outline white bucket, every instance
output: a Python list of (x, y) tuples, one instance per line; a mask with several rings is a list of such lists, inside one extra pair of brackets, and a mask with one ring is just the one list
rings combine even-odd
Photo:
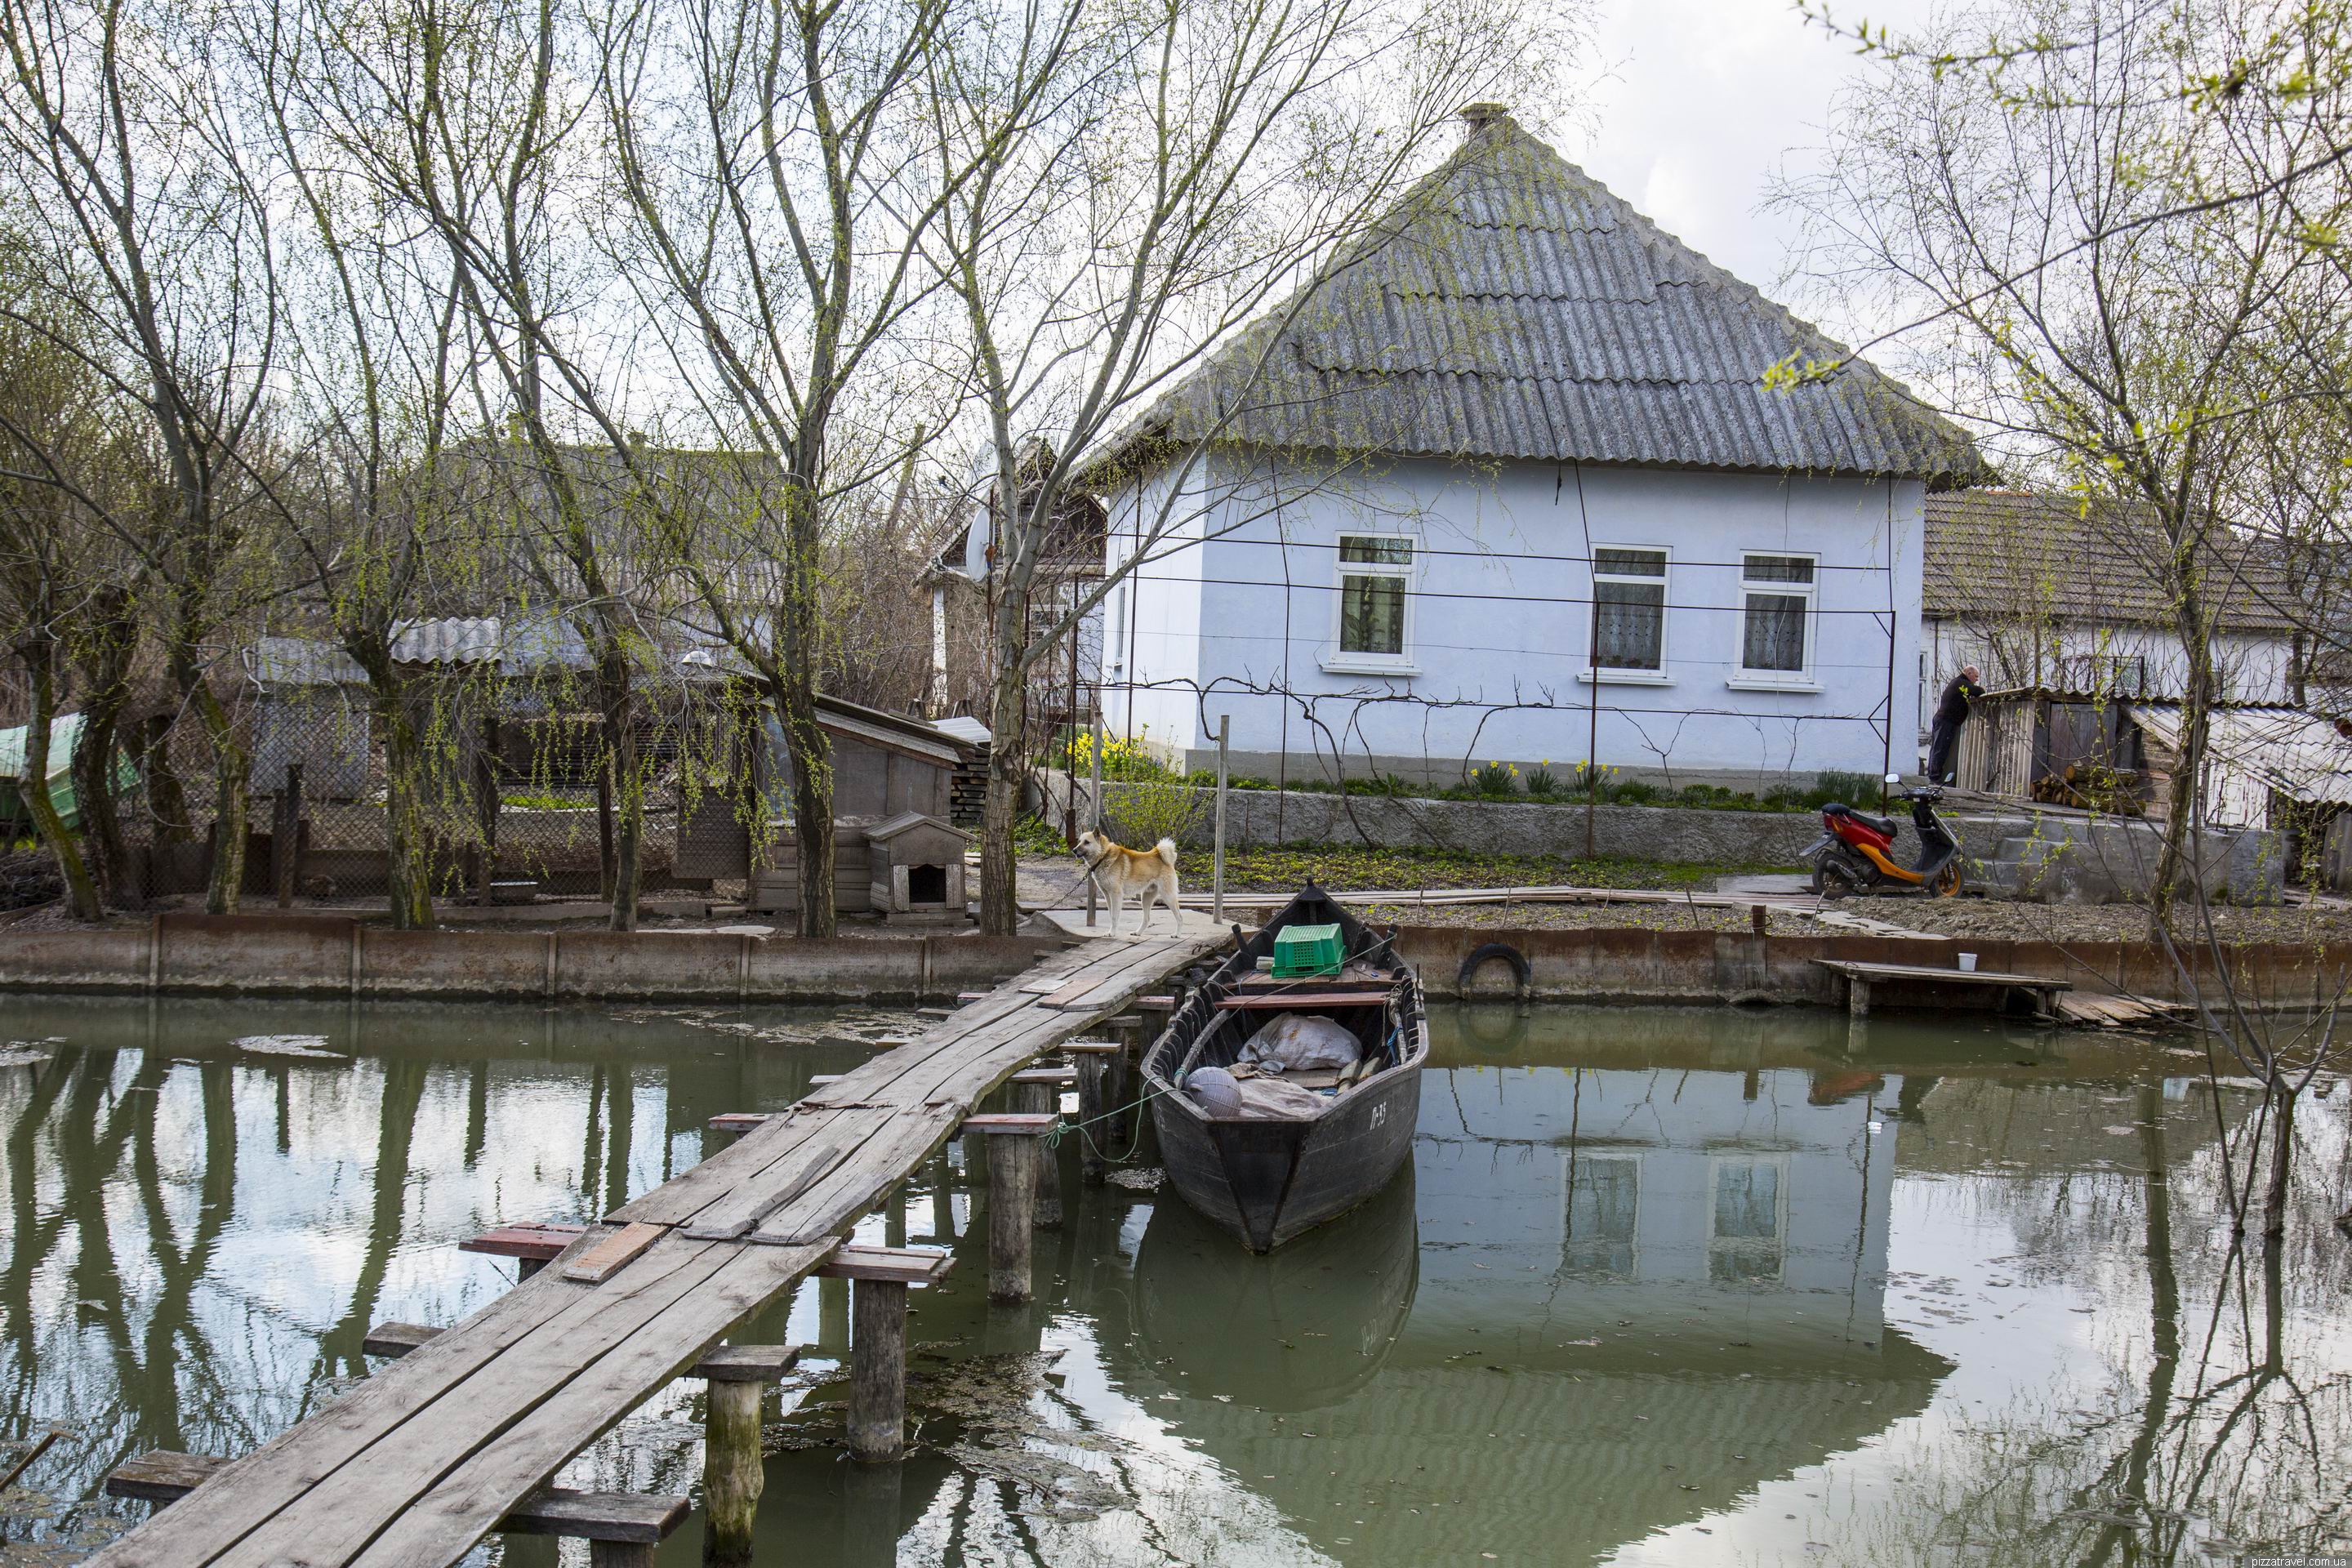
[(1976, 971), (1978, 955), (1972, 952), (1961, 952), (1957, 955), (1958, 967), (1960, 972), (1972, 973)]

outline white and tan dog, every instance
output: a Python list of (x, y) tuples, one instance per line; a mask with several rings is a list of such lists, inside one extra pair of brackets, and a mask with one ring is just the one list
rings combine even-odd
[(1148, 928), (1155, 900), (1167, 908), (1181, 934), (1181, 918), (1178, 903), (1177, 848), (1172, 839), (1163, 838), (1150, 851), (1127, 848), (1107, 838), (1098, 831), (1088, 831), (1078, 837), (1076, 850), (1111, 908), (1110, 935), (1118, 935), (1120, 911), (1130, 894), (1142, 900), (1140, 921), (1131, 939), (1140, 940)]

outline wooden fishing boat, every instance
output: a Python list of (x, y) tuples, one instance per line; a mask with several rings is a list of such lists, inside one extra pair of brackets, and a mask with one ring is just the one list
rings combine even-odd
[[(1394, 957), (1389, 942), (1311, 884), (1196, 987), (1145, 1056), (1143, 1072), (1167, 1179), (1192, 1206), (1261, 1254), (1357, 1206), (1381, 1191), (1409, 1156), (1429, 1044), (1422, 994), (1415, 972)], [(1360, 1067), (1344, 1071), (1284, 1073), (1281, 1080), (1313, 1091), (1320, 1107), (1278, 1117), (1214, 1115), (1183, 1088), (1190, 1075), (1204, 1068), (1235, 1068), (1245, 1045), (1263, 1025), (1285, 1013), (1332, 1019), (1353, 1036), (1362, 1054)], [(1338, 976), (1279, 980), (1259, 970), (1286, 927), (1338, 925), (1343, 962)]]

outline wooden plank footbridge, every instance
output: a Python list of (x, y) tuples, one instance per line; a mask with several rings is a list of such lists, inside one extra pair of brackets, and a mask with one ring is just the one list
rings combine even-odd
[[(905, 1293), (944, 1269), (944, 1253), (844, 1245), (850, 1229), (958, 1131), (986, 1141), (990, 1182), (990, 1295), (1009, 1301), (1030, 1298), (1030, 1224), (1051, 1195), (1035, 1187), (1056, 1075), (1023, 1071), (1057, 1047), (1074, 1055), (1082, 1107), (1116, 1102), (1118, 1047), (1073, 1040), (1216, 945), (1220, 936), (1195, 916), (1181, 936), (1087, 942), (947, 1014), (916, 1037), (825, 1083), (782, 1113), (719, 1119), (743, 1131), (732, 1145), (592, 1226), (493, 1233), (475, 1247), (525, 1259), (519, 1286), (452, 1329), (379, 1324), (367, 1348), (396, 1359), (353, 1391), (243, 1458), (152, 1452), (110, 1476), (110, 1491), (172, 1505), (90, 1559), (92, 1568), (412, 1568), (453, 1563), (495, 1529), (587, 1538), (598, 1568), (651, 1564), (655, 1545), (688, 1515), (688, 1499), (575, 1492), (547, 1485), (561, 1468), (637, 1405), (680, 1375), (707, 1380), (706, 1562), (748, 1563), (760, 1479), (760, 1394), (793, 1363), (790, 1350), (720, 1342), (813, 1271), (855, 1280), (850, 1437), (857, 1458), (896, 1459), (903, 1447)], [(982, 1101), (1017, 1077), (1036, 1079), (1011, 1113), (979, 1114)]]

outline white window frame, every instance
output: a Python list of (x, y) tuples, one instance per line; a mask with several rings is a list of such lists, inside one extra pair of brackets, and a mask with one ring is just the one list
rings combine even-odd
[(1714, 1256), (1740, 1249), (1764, 1239), (1751, 1237), (1722, 1237), (1717, 1231), (1718, 1184), (1721, 1173), (1728, 1166), (1769, 1166), (1776, 1171), (1774, 1200), (1774, 1233), (1769, 1239), (1775, 1250), (1775, 1268), (1770, 1279), (1774, 1281), (1785, 1281), (1790, 1212), (1790, 1159), (1784, 1152), (1747, 1154), (1712, 1154), (1708, 1158), (1705, 1194), (1709, 1274), (1712, 1279)]
[[(1582, 652), (1585, 662), (1577, 678), (1585, 684), (1674, 685), (1671, 632), (1674, 559), (1672, 547), (1653, 542), (1597, 542), (1592, 545), (1588, 579), (1591, 585), (1587, 606), (1586, 643)], [(1659, 667), (1656, 670), (1601, 666), (1597, 663), (1599, 588), (1602, 583), (1620, 583), (1646, 586), (1654, 584), (1660, 589)], [(1661, 557), (1663, 569), (1657, 577), (1601, 572), (1598, 557), (1608, 551), (1638, 552)]]
[[(1742, 549), (1739, 568), (1739, 605), (1734, 626), (1733, 674), (1725, 683), (1732, 689), (1816, 691), (1822, 689), (1816, 672), (1821, 561), (1817, 552), (1773, 549)], [(1802, 598), (1803, 653), (1801, 668), (1795, 671), (1748, 668), (1744, 663), (1750, 598), (1759, 596)], [(1812, 580), (1803, 584), (1748, 578), (1749, 562), (1763, 557), (1807, 562), (1812, 568)]]
[[(1572, 1159), (1569, 1151), (1560, 1152), (1562, 1175), (1560, 1265), (1565, 1270), (1571, 1251), (1584, 1240), (1571, 1235), (1569, 1225), (1575, 1197), (1574, 1176), (1578, 1167), (1607, 1163), (1631, 1165), (1633, 1173), (1634, 1200), (1634, 1225), (1629, 1242), (1632, 1257), (1628, 1271), (1615, 1282), (1633, 1283), (1641, 1277), (1642, 1224), (1646, 1173), (1643, 1152), (1614, 1148), (1597, 1153), (1590, 1150), (1577, 1151)], [(1580, 1278), (1593, 1278), (1580, 1272)]]
[[(1320, 663), (1327, 672), (1411, 677), (1423, 673), (1415, 658), (1416, 599), (1422, 544), (1415, 535), (1396, 531), (1349, 530), (1338, 532), (1333, 541), (1334, 584), (1328, 656)], [(1394, 655), (1345, 650), (1341, 644), (1349, 578), (1375, 576), (1394, 578), (1402, 583), (1403, 595), (1400, 652)], [(1404, 544), (1412, 555), (1406, 563), (1349, 562), (1343, 559), (1345, 544), (1356, 541)]]

